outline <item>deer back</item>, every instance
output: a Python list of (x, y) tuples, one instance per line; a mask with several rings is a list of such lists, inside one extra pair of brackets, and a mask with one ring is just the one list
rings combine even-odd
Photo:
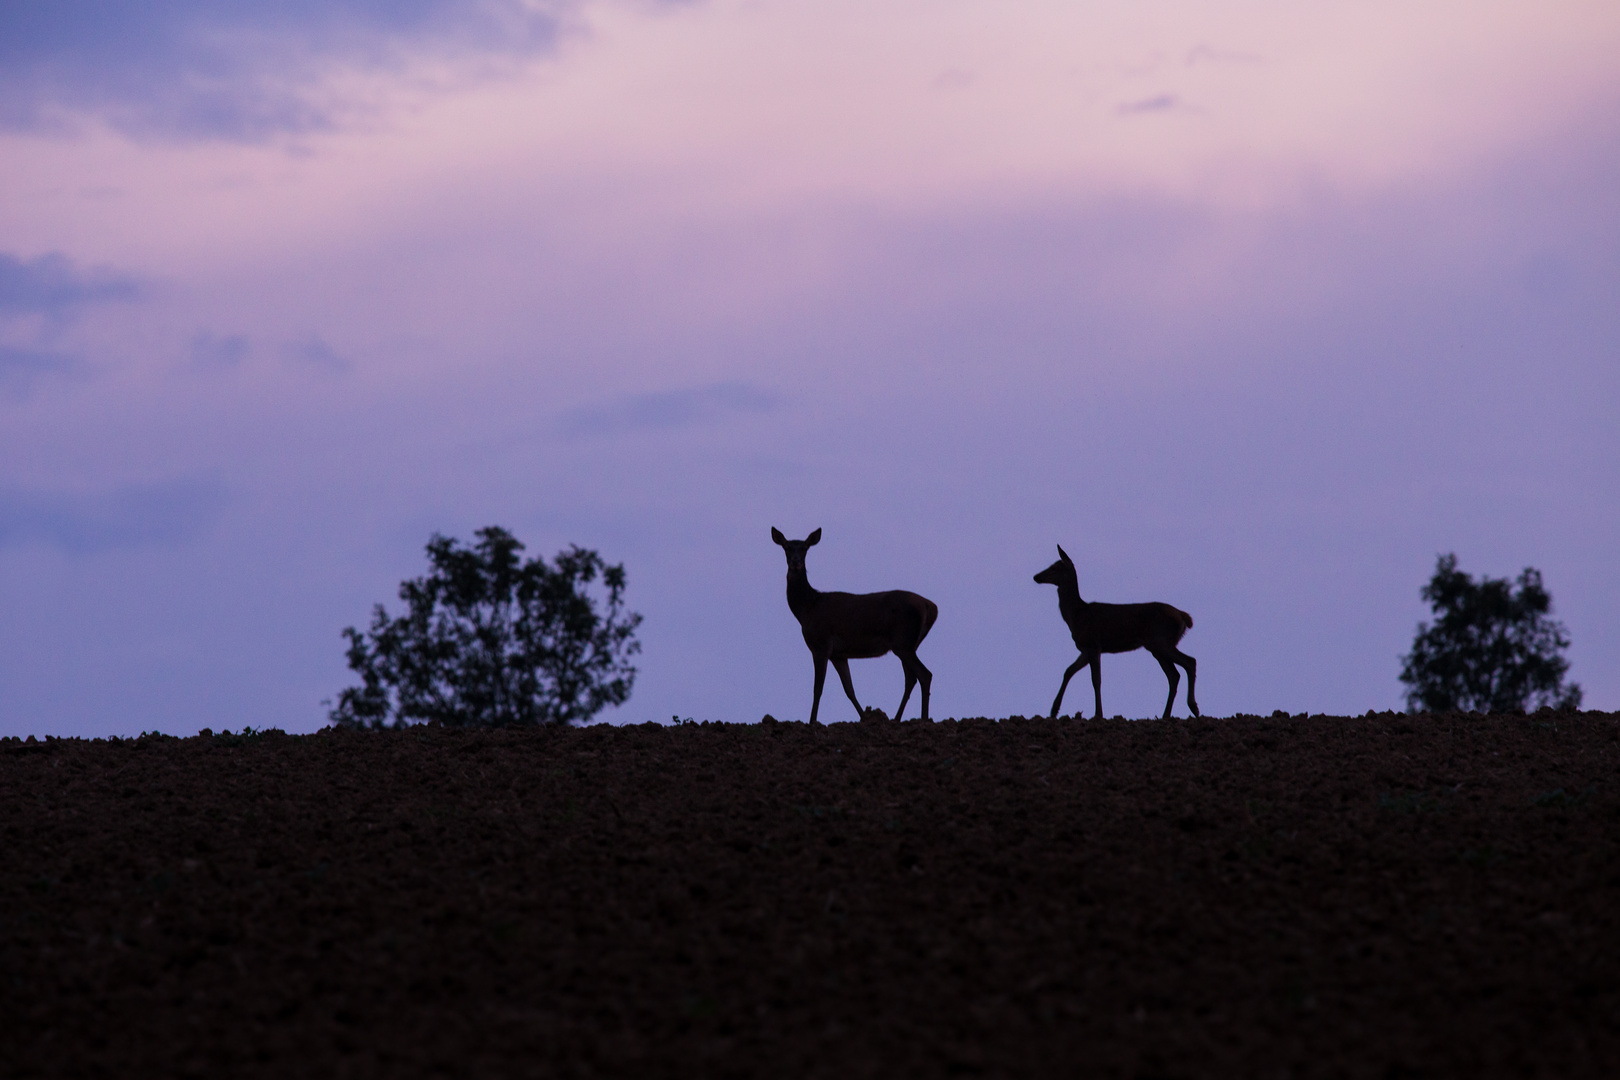
[(1064, 605), (1062, 612), (1077, 647), (1082, 650), (1109, 653), (1126, 652), (1146, 647), (1151, 651), (1173, 648), (1192, 625), (1191, 617), (1173, 606), (1158, 602), (1127, 604), (1081, 603), (1072, 608)]
[(794, 607), (794, 614), (799, 618), (806, 643), (814, 650), (836, 657), (871, 658), (896, 650), (911, 651), (919, 645), (937, 618), (937, 606), (920, 595), (901, 589), (875, 593), (818, 592), (803, 605)]

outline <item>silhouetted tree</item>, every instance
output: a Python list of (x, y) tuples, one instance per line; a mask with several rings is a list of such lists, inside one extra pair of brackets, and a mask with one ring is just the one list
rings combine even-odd
[(1420, 622), (1410, 655), (1405, 656), (1400, 680), (1408, 686), (1407, 705), (1411, 711), (1475, 710), (1495, 713), (1534, 707), (1578, 708), (1583, 697), (1579, 684), (1562, 684), (1569, 663), (1559, 654), (1570, 645), (1563, 626), (1550, 618), (1551, 600), (1538, 570), (1527, 566), (1517, 578), (1517, 592), (1508, 580), (1483, 576), (1479, 582), (1458, 570), (1455, 553), (1439, 557), (1434, 575), (1420, 593), (1437, 617), (1432, 625)]
[[(362, 686), (344, 689), (328, 717), (335, 726), (379, 728), (430, 720), (453, 726), (518, 726), (577, 723), (629, 698), (636, 670), (625, 661), (640, 648), (633, 636), (642, 616), (623, 612), (624, 568), (606, 565), (597, 552), (574, 546), (558, 554), (550, 568), (541, 558), (519, 561), (524, 545), (501, 527), (479, 529), (473, 548), (435, 533), (426, 546), (433, 572), (402, 583), (398, 595), (409, 611), (394, 620), (377, 604), (368, 634), (346, 627), (348, 665), (362, 678)], [(605, 616), (585, 588), (599, 576), (607, 594)]]

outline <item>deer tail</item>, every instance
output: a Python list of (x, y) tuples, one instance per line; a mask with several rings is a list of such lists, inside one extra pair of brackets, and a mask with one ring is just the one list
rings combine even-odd
[(1194, 625), (1192, 616), (1184, 611), (1177, 609), (1177, 613), (1184, 624), (1185, 628), (1190, 630)]

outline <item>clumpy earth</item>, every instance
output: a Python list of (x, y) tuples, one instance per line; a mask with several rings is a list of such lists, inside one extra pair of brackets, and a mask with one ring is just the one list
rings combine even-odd
[(698, 725), (523, 731), (408, 730), (0, 742), (0, 1071), (10, 1076), (1031, 1076), (1620, 1076), (1620, 714), (1532, 715), (1286, 716), (1132, 722), (1006, 718), (917, 723)]

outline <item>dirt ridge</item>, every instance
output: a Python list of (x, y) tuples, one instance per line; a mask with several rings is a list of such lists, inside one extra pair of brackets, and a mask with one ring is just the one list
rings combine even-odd
[(0, 1043), (11, 1076), (238, 1075), (854, 1076), (905, 1075), (1620, 1075), (1620, 713), (1246, 717), (1142, 721), (1004, 718), (902, 723), (597, 726), (573, 730), (253, 733), (105, 740), (0, 740), (0, 956)]

